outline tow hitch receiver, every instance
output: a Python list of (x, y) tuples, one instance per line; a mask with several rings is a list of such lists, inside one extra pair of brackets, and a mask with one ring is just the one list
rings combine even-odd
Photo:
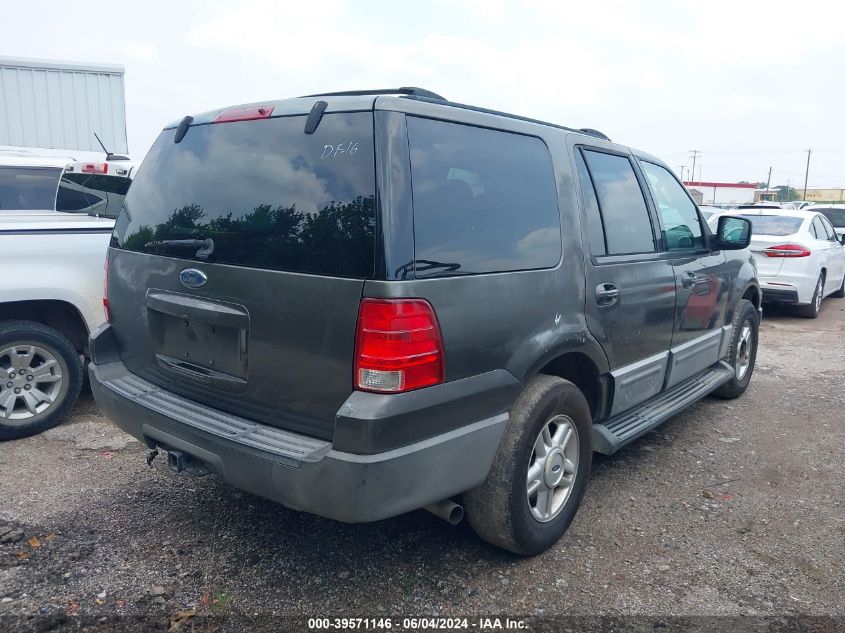
[(200, 462), (194, 461), (190, 456), (185, 454), (180, 451), (167, 451), (167, 460), (169, 469), (175, 473), (185, 472), (197, 476), (202, 476), (210, 473), (209, 469)]

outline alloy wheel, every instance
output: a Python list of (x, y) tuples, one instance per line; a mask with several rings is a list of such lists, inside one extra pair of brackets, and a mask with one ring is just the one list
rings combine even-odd
[(550, 521), (556, 517), (564, 506), (573, 489), (578, 468), (579, 452), (579, 438), (577, 429), (572, 419), (564, 415), (557, 415), (545, 423), (534, 443), (527, 473), (526, 486), (527, 498), (532, 515), (537, 521), (544, 522)]
[(48, 410), (56, 401), (61, 391), (63, 378), (60, 364), (52, 353), (39, 346), (24, 344), (19, 344), (0, 350), (0, 419), (12, 422), (27, 422)]
[(735, 365), (736, 375), (738, 380), (742, 380), (747, 373), (751, 363), (751, 357), (753, 349), (753, 329), (750, 321), (747, 320), (743, 322), (742, 327), (737, 345), (737, 351)]

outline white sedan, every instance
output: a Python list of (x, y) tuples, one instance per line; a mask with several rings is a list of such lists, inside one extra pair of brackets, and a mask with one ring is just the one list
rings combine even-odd
[(750, 248), (757, 264), (764, 302), (792, 304), (797, 306), (801, 315), (810, 318), (817, 318), (824, 297), (831, 296), (839, 298), (845, 297), (845, 238), (838, 237), (831, 223), (823, 214), (808, 210), (797, 210), (760, 207), (743, 209), (719, 214), (707, 220), (711, 227), (716, 227), (720, 215), (735, 215), (749, 219), (752, 224), (752, 236)]

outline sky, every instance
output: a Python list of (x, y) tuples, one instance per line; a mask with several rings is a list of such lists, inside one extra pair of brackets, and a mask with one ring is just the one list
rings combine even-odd
[(422, 86), (455, 101), (511, 112), (568, 126), (598, 128), (613, 140), (655, 154), (688, 180), (693, 150), (698, 150), (695, 180), (765, 182), (770, 165), (772, 185), (803, 186), (808, 147), (812, 149), (808, 186), (845, 186), (845, 72), (845, 37), (841, 36), (845, 4), (828, 1), (653, 0), (649, 2), (537, 0), (432, 0), (427, 2), (324, 0), (308, 2), (155, 0), (125, 3), (0, 0), (0, 55), (124, 65), (129, 150), (133, 158), (142, 158), (164, 125), (183, 116), (229, 105), (346, 89)]

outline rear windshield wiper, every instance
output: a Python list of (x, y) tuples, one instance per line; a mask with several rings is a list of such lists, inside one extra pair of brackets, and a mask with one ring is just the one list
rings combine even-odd
[(206, 259), (212, 255), (214, 250), (214, 243), (212, 239), (207, 238), (205, 239), (189, 239), (167, 240), (155, 241), (144, 244), (146, 248), (161, 246), (181, 246), (198, 249), (194, 256), (201, 259)]

